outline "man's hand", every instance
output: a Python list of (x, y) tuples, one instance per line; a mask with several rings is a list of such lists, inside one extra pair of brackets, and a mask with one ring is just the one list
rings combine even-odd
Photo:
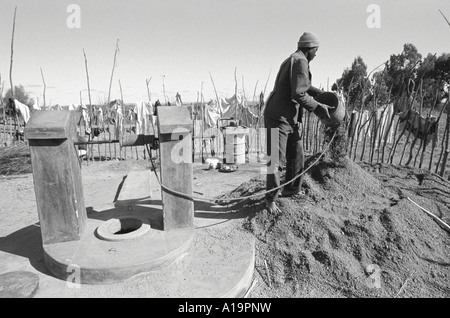
[(325, 105), (327, 104), (318, 103), (318, 106), (316, 107), (319, 107), (318, 112), (320, 114), (325, 114), (327, 118), (330, 118), (329, 110), (331, 109), (335, 109), (335, 107), (333, 106)]

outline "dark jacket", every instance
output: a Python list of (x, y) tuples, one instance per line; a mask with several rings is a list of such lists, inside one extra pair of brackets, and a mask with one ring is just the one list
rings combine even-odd
[(298, 50), (283, 62), (278, 73), (273, 90), (269, 97), (265, 107), (264, 116), (269, 119), (285, 122), (293, 125), (302, 120), (303, 107), (310, 112), (314, 111), (318, 104), (312, 97), (324, 92), (312, 86), (311, 83), (312, 76), (309, 67), (309, 63), (306, 57), (302, 51)]

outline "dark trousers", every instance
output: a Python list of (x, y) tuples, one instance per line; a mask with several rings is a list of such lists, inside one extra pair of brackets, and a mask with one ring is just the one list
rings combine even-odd
[[(269, 157), (267, 164), (267, 169), (266, 190), (270, 190), (280, 186), (280, 174), (284, 166), (286, 166), (285, 180), (284, 183), (292, 180), (297, 175), (303, 171), (304, 167), (304, 154), (301, 128), (300, 124), (293, 126), (285, 122), (278, 121), (265, 118), (267, 153)], [(303, 175), (284, 187), (285, 190), (293, 190), (300, 189), (303, 181)], [(266, 199), (270, 201), (274, 201), (278, 199), (280, 189), (266, 193)]]

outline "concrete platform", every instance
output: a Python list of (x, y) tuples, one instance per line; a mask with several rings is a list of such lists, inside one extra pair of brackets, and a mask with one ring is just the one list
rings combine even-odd
[[(193, 229), (184, 229), (169, 231), (163, 231), (156, 229), (151, 229), (143, 235), (133, 239), (121, 241), (108, 241), (100, 239), (95, 235), (97, 228), (105, 221), (93, 219), (88, 219), (86, 231), (80, 241), (75, 241), (44, 245), (44, 257), (46, 265), (53, 275), (63, 280), (79, 278), (78, 282), (84, 284), (106, 284), (120, 282), (140, 273), (160, 270), (182, 257), (189, 252), (193, 245), (195, 233)], [(123, 211), (127, 217), (137, 217), (143, 219), (147, 219), (149, 224), (151, 223), (143, 208), (131, 214)]]
[[(162, 213), (161, 207), (160, 188), (151, 171), (129, 174), (121, 188), (127, 188), (126, 182), (138, 184), (151, 184), (148, 197), (140, 196), (131, 201), (119, 194), (121, 204), (102, 205), (98, 210), (94, 207), (88, 209), (88, 234), (79, 242), (67, 248), (54, 244), (42, 247), (39, 224), (32, 225), (15, 232), (0, 240), (0, 274), (15, 270), (25, 270), (36, 274), (39, 278), (39, 288), (34, 297), (158, 297), (184, 297), (188, 298), (209, 297), (243, 297), (252, 282), (255, 259), (255, 246), (253, 237), (236, 226), (236, 220), (230, 219), (225, 221), (214, 217), (208, 218), (195, 218), (195, 230), (175, 233), (167, 233), (160, 230)], [(94, 247), (91, 241), (99, 239), (95, 237), (95, 228), (109, 218), (130, 215), (147, 218), (151, 229), (139, 243), (129, 241), (113, 242), (104, 241)], [(203, 203), (200, 211), (196, 211), (199, 215), (216, 214), (216, 208)], [(126, 273), (117, 269), (121, 267), (128, 268)], [(139, 245), (138, 249), (130, 248), (130, 244)], [(80, 280), (91, 284), (77, 284)], [(94, 269), (89, 264), (96, 264)]]

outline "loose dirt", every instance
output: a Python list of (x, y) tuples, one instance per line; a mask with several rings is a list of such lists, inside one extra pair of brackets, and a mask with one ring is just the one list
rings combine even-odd
[[(345, 158), (338, 164), (326, 160), (320, 162), (309, 170), (305, 177), (304, 193), (290, 198), (280, 198), (278, 203), (281, 210), (279, 214), (269, 214), (260, 200), (250, 199), (238, 205), (237, 211), (246, 211), (247, 216), (243, 226), (257, 237), (257, 271), (262, 282), (252, 293), (252, 297), (450, 297), (450, 235), (429, 216), (409, 201), (408, 197), (429, 211), (445, 220), (450, 221), (450, 183), (427, 171), (379, 164), (355, 163)], [(228, 196), (248, 195), (265, 188), (265, 178), (257, 177), (242, 185)]]
[[(259, 196), (226, 205), (223, 215), (217, 218), (240, 220), (238, 225), (242, 230), (251, 232), (256, 238), (255, 284), (247, 295), (251, 297), (450, 297), (450, 235), (427, 214), (410, 202), (407, 197), (449, 223), (450, 217), (450, 183), (429, 171), (381, 164), (355, 163), (345, 158), (338, 164), (326, 159), (319, 162), (307, 172), (302, 195), (279, 199), (280, 214), (269, 214)], [(265, 190), (265, 176), (260, 174), (261, 163), (240, 165), (237, 171), (232, 173), (221, 173), (216, 170), (207, 170), (204, 165), (194, 163), (194, 195), (224, 199), (249, 195)], [(32, 174), (27, 174), (0, 178), (0, 194), (1, 210), (0, 239), (22, 228), (38, 222)], [(116, 198), (124, 177), (132, 170), (146, 170), (150, 168), (149, 161), (108, 161), (89, 164), (83, 163), (82, 173), (86, 207), (93, 206), (110, 205)], [(203, 214), (196, 212), (196, 218), (201, 218)], [(13, 270), (6, 265), (2, 271)], [(196, 210), (202, 207), (196, 201)], [(317, 158), (311, 157), (307, 164)]]

